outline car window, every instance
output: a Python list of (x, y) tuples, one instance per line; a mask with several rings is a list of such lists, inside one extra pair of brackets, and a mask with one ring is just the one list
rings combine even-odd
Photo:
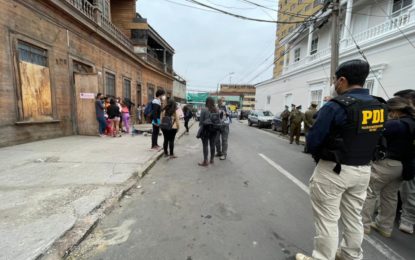
[(263, 114), (265, 116), (273, 116), (273, 114), (269, 111), (264, 111)]

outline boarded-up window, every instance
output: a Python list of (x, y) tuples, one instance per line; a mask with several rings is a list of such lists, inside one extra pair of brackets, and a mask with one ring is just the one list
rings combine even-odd
[(124, 98), (132, 99), (131, 98), (131, 81), (128, 79), (124, 79), (123, 88), (123, 94)]
[(50, 78), (50, 71), (48, 65), (48, 54), (47, 50), (43, 49), (22, 41), (18, 41), (18, 53), (21, 89), (22, 113), (22, 120), (27, 121), (41, 121), (53, 119), (52, 104)]
[(115, 97), (116, 93), (115, 88), (115, 75), (111, 73), (107, 72), (105, 74), (105, 93), (107, 96), (111, 96)]

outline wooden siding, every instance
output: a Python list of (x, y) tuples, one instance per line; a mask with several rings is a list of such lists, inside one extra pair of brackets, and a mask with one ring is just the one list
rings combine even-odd
[(136, 1), (134, 0), (115, 0), (117, 1), (112, 0), (111, 3), (111, 18), (112, 22), (124, 32), (124, 34), (131, 38), (131, 24), (136, 15)]

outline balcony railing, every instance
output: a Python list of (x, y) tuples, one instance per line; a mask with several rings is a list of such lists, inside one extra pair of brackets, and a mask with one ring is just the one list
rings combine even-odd
[(165, 70), (165, 66), (164, 63), (163, 63), (156, 58), (148, 54), (144, 56), (144, 60), (145, 58), (147, 62), (153, 65), (159, 69), (163, 71)]
[(123, 45), (131, 50), (133, 50), (133, 46), (131, 40), (116, 26), (111, 22), (110, 22), (108, 18), (106, 18), (102, 13), (101, 16), (101, 26), (114, 37), (122, 43)]
[(94, 6), (86, 0), (65, 0), (87, 17), (95, 22), (96, 22), (96, 17), (94, 13)]
[[(90, 3), (86, 0), (64, 0), (79, 11), (92, 21), (98, 24), (98, 18), (100, 19), (100, 23), (101, 27), (124, 46), (128, 48), (129, 50), (133, 51), (133, 47), (132, 43), (128, 37), (106, 17), (98, 12), (96, 12), (96, 7)], [(99, 17), (97, 16), (99, 13)]]
[[(414, 22), (415, 17), (411, 17), (411, 12), (407, 12), (402, 14), (391, 19), (389, 19), (385, 22), (370, 28), (351, 37), (341, 40), (340, 45), (340, 52), (348, 49), (355, 48), (355, 44), (354, 40), (359, 44), (366, 42), (374, 41), (379, 38), (387, 34), (398, 30)], [(320, 50), (320, 51), (312, 55), (306, 56), (306, 57), (283, 68), (283, 74), (296, 70), (321, 61), (329, 57), (331, 53), (331, 48)]]

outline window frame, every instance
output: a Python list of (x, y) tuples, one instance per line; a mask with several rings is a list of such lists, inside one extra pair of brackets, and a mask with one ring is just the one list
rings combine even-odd
[[(131, 78), (125, 77), (123, 77), (123, 90), (122, 94), (123, 98), (129, 98), (131, 101), (132, 95), (132, 82)], [(126, 94), (126, 86), (125, 84), (128, 80), (129, 83), (128, 88), (129, 86), (128, 97)]]
[[(116, 77), (116, 73), (107, 69), (104, 69), (104, 92), (105, 96), (112, 95), (110, 96), (116, 97), (117, 95)], [(109, 94), (108, 92), (108, 88), (107, 83), (108, 85), (108, 79), (107, 75), (112, 75), (114, 78), (114, 95)]]
[(309, 55), (313, 55), (317, 53), (318, 51), (318, 43), (319, 39), (320, 38), (316, 37), (312, 39), (310, 53)]
[[(29, 37), (25, 35), (21, 34), (17, 32), (11, 32), (10, 37), (10, 45), (12, 59), (13, 69), (13, 77), (13, 83), (16, 95), (17, 102), (15, 102), (16, 112), (17, 110), (15, 122), (18, 126), (19, 125), (38, 123), (59, 123), (56, 105), (55, 80), (55, 66), (52, 65), (52, 61), (54, 61), (54, 55), (53, 51), (52, 46), (45, 42), (35, 39)], [(19, 61), (18, 44), (19, 41), (25, 42), (38, 48), (46, 50), (47, 56), (47, 67), (49, 70), (49, 78), (51, 98), (51, 102), (52, 118), (50, 119), (31, 121), (27, 121), (24, 119), (23, 102), (22, 91), (21, 72), (19, 64), (20, 60)]]
[(301, 59), (301, 48), (299, 47), (295, 49), (294, 52), (294, 63), (299, 62)]
[[(390, 2), (391, 8), (391, 14), (394, 15), (398, 15), (402, 12), (412, 7), (413, 3), (413, 0), (408, 0), (412, 2), (411, 3), (405, 6), (404, 5), (406, 0), (394, 0)], [(400, 1), (400, 8), (396, 10), (394, 10), (395, 5), (395, 1)]]

